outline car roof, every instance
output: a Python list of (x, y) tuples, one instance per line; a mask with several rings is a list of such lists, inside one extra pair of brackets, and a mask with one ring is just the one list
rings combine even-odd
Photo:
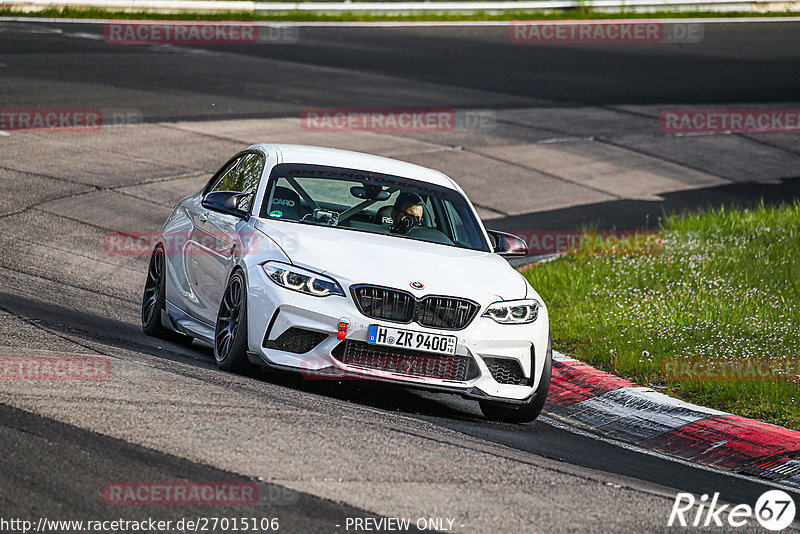
[(440, 171), (393, 159), (359, 152), (314, 146), (286, 144), (258, 144), (248, 148), (258, 148), (266, 152), (271, 148), (277, 150), (279, 154), (279, 163), (301, 163), (322, 165), (377, 172), (421, 181), (461, 191), (454, 181)]

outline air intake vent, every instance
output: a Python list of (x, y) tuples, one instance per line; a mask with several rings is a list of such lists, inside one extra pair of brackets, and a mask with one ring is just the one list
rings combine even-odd
[(505, 358), (483, 358), (483, 359), (495, 381), (502, 384), (519, 385), (523, 385), (527, 383), (527, 379), (523, 375), (522, 368), (517, 360)]
[(326, 334), (295, 327), (291, 327), (274, 340), (267, 340), (265, 336), (263, 347), (289, 352), (301, 354), (306, 353), (310, 351), (329, 336)]
[(479, 377), (479, 369), (474, 359), (468, 356), (452, 355), (440, 355), (391, 347), (378, 346), (358, 341), (348, 340), (337, 345), (332, 352), (333, 356), (341, 362), (351, 366), (390, 373), (417, 377), (421, 377), (455, 381), (467, 381)]

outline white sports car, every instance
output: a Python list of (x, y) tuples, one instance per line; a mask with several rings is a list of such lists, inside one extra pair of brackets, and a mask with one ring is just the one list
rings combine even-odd
[(552, 359), (547, 309), (539, 295), (502, 256), (526, 255), (525, 242), (509, 234), (485, 230), (472, 204), (454, 181), (438, 171), (390, 159), (354, 152), (305, 146), (257, 144), (240, 151), (217, 172), (203, 190), (181, 200), (164, 225), (151, 258), (141, 307), (144, 333), (190, 342), (194, 338), (213, 345), (218, 367), (235, 372), (253, 364), (318, 376), (387, 381), (476, 399), (487, 418), (513, 422), (533, 421), (541, 411), (549, 389)]

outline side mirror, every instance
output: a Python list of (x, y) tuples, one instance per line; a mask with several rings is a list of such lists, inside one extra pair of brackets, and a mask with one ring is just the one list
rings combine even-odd
[(508, 233), (492, 230), (486, 230), (493, 242), (494, 252), (506, 257), (520, 257), (528, 255), (528, 248), (526, 243), (522, 238)]
[(202, 199), (202, 206), (211, 210), (229, 214), (241, 218), (245, 219), (249, 218), (249, 213), (239, 208), (239, 203), (250, 195), (245, 193), (229, 191), (210, 192)]

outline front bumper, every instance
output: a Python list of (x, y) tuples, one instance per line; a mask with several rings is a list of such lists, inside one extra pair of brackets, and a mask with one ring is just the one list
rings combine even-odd
[[(350, 297), (332, 296), (320, 298), (281, 288), (273, 283), (259, 266), (249, 270), (248, 330), (251, 362), (301, 373), (310, 378), (360, 379), (392, 382), (434, 391), (444, 391), (472, 398), (521, 402), (531, 397), (538, 385), (544, 369), (548, 344), (549, 325), (546, 307), (542, 306), (537, 320), (528, 325), (504, 325), (480, 316), (484, 310), (465, 328), (457, 331), (428, 328), (415, 323), (401, 324), (369, 318), (361, 314)], [(347, 339), (366, 343), (370, 324), (377, 324), (402, 328), (425, 333), (458, 336), (456, 356), (468, 359), (477, 371), (464, 380), (443, 379), (427, 376), (416, 376), (383, 368), (368, 368), (344, 363), (341, 358), (343, 341), (337, 339), (339, 321), (348, 322)], [(320, 334), (311, 350), (301, 353), (276, 349), (274, 341), (292, 327)], [(515, 383), (502, 383), (508, 378), (497, 370), (497, 362), (518, 364), (522, 379)], [(490, 363), (495, 371), (495, 376), (490, 369)]]

